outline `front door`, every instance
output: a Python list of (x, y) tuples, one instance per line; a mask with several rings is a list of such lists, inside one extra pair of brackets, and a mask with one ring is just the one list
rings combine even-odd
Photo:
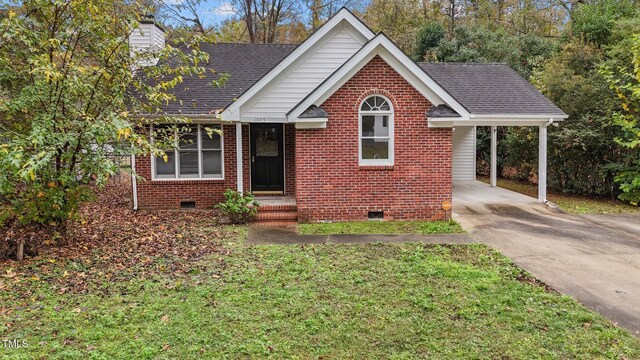
[(255, 193), (283, 193), (284, 189), (284, 167), (283, 124), (251, 124), (251, 179), (252, 191)]

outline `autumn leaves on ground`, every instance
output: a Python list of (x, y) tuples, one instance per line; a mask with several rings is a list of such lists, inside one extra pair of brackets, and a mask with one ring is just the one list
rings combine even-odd
[(58, 247), (49, 238), (36, 256), (23, 262), (7, 261), (0, 263), (0, 339), (27, 340), (28, 347), (16, 349), (0, 348), (0, 358), (176, 358), (259, 357), (347, 358), (359, 356), (365, 348), (371, 358), (401, 357), (474, 358), (494, 357), (509, 358), (555, 357), (566, 358), (640, 358), (640, 341), (600, 316), (534, 280), (500, 254), (483, 245), (438, 246), (418, 244), (380, 244), (288, 246), (245, 246), (245, 228), (219, 225), (213, 211), (130, 211), (130, 188), (113, 184), (82, 208), (79, 218), (69, 225), (69, 239)]

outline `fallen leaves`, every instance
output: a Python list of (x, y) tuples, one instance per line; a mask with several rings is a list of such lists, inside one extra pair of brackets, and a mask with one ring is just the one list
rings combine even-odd
[(52, 286), (53, 290), (61, 294), (104, 293), (117, 292), (120, 285), (125, 286), (132, 279), (140, 280), (149, 279), (160, 274), (176, 279), (185, 278), (199, 269), (198, 261), (206, 257), (215, 256), (212, 261), (225, 265), (222, 257), (228, 253), (221, 243), (226, 233), (219, 224), (215, 211), (133, 211), (131, 204), (131, 188), (125, 184), (112, 184), (96, 194), (96, 199), (80, 208), (77, 220), (68, 224), (67, 237), (53, 244), (41, 246), (39, 256), (27, 259), (19, 264), (13, 261), (0, 261), (0, 280), (7, 278), (7, 282), (0, 282), (0, 289), (8, 287), (16, 298), (29, 296), (32, 292), (30, 288), (34, 282), (45, 283)]

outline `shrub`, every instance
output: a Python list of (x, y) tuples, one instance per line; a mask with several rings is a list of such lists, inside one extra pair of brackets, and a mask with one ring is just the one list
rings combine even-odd
[(229, 189), (224, 192), (225, 201), (218, 204), (215, 207), (221, 211), (229, 220), (232, 224), (240, 224), (248, 222), (252, 216), (256, 214), (258, 209), (259, 204), (255, 200), (253, 194), (240, 192)]

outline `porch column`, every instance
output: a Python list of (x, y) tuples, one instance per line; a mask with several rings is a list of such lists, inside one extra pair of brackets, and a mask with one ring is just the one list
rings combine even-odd
[(546, 202), (547, 190), (547, 125), (540, 125), (539, 128), (539, 160), (538, 187), (538, 201), (542, 203)]
[(237, 180), (237, 192), (243, 192), (243, 162), (242, 139), (242, 125), (239, 121), (236, 125), (236, 158)]
[(497, 187), (497, 126), (491, 126), (491, 138), (490, 161), (490, 187)]

